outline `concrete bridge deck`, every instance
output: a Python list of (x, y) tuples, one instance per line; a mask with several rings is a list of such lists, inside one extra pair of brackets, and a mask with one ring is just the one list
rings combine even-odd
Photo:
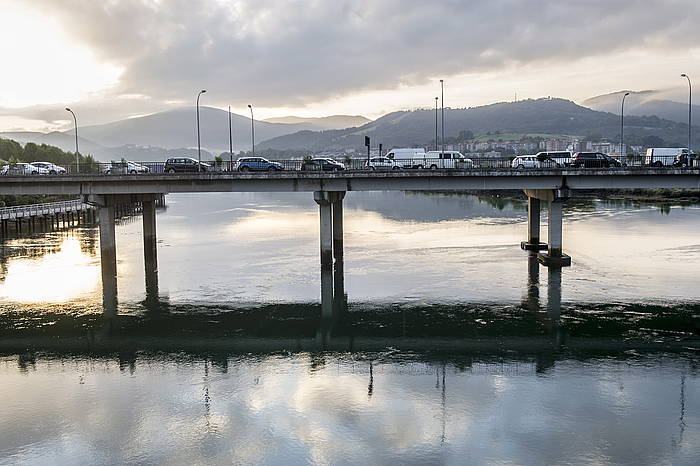
[(640, 167), (615, 169), (541, 169), (519, 170), (496, 169), (450, 170), (407, 170), (378, 172), (358, 171), (336, 172), (311, 172), (291, 171), (269, 172), (208, 172), (204, 173), (108, 175), (101, 174), (67, 175), (34, 177), (18, 176), (0, 178), (0, 195), (44, 194), (98, 195), (215, 192), (294, 192), (404, 190), (506, 190), (609, 189), (662, 188), (700, 189), (700, 169), (638, 168)]

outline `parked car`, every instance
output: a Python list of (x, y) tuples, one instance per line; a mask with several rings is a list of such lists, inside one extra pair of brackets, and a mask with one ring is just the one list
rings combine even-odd
[(572, 157), (571, 167), (576, 168), (600, 168), (621, 167), (623, 163), (605, 154), (598, 152), (578, 152)]
[(365, 162), (365, 168), (371, 170), (397, 170), (403, 167), (396, 161), (387, 157), (374, 157)]
[(693, 166), (694, 160), (697, 160), (697, 155), (692, 153), (688, 154), (689, 153), (683, 153), (676, 156), (673, 165), (675, 167), (689, 167)]
[(301, 166), (301, 170), (308, 171), (336, 171), (345, 170), (345, 166), (343, 163), (327, 158), (315, 158), (303, 161)]
[(421, 148), (396, 148), (391, 150), (384, 156), (387, 158), (395, 161), (400, 167), (405, 168), (412, 168), (412, 165), (414, 157), (425, 156), (425, 149)]
[(7, 165), (4, 174), (9, 176), (26, 175), (48, 175), (49, 171), (42, 167), (35, 166), (31, 164), (27, 163), (16, 163)]
[(455, 169), (472, 168), (474, 165), (472, 160), (465, 157), (460, 152), (454, 151), (429, 151), (429, 152), (415, 156), (412, 161), (412, 168), (416, 168), (420, 169), (424, 168), (435, 169)]
[(104, 172), (106, 174), (131, 174), (146, 173), (151, 172), (149, 168), (143, 165), (129, 161), (124, 162), (113, 162), (105, 167)]
[(60, 174), (66, 174), (66, 169), (62, 167), (49, 162), (32, 162), (31, 165), (38, 167), (43, 168), (47, 170), (49, 174), (53, 175)]
[(261, 157), (243, 157), (234, 162), (232, 169), (243, 172), (250, 171), (276, 171), (283, 170), (283, 165), (278, 162), (273, 162)]
[(212, 167), (208, 164), (203, 162), (198, 162), (198, 160), (188, 157), (171, 157), (166, 160), (164, 170), (166, 173), (187, 172), (207, 171)]
[(658, 167), (674, 165), (678, 157), (685, 155), (687, 157), (690, 152), (687, 148), (647, 148), (644, 164), (646, 165)]

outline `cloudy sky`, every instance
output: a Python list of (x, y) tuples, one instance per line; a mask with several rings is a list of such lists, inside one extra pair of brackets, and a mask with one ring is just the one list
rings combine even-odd
[(439, 91), (439, 79), (445, 78), (445, 106), (464, 107), (514, 99), (559, 96), (579, 101), (599, 94), (628, 89), (685, 89), (679, 73), (700, 77), (700, 39), (696, 20), (700, 15), (698, 0), (341, 0), (1, 0), (0, 52), (4, 65), (0, 78), (0, 131), (61, 129), (71, 126), (65, 106), (72, 106), (85, 126), (192, 104), (199, 89), (208, 89), (201, 103), (246, 114), (248, 102), (254, 105), (260, 118), (288, 115), (362, 114), (372, 119), (392, 110), (431, 107)]

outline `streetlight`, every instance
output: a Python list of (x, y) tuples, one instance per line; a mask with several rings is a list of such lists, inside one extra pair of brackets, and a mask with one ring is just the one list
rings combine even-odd
[(72, 110), (66, 106), (65, 110), (71, 113), (73, 117), (74, 121), (75, 134), (76, 158), (76, 170), (79, 174), (79, 159), (78, 138), (78, 133), (77, 120), (76, 116)]
[(631, 92), (626, 92), (623, 96), (622, 100), (621, 115), (621, 127), (620, 150), (620, 163), (623, 163), (623, 155), (624, 133), (624, 106), (626, 95), (627, 97), (630, 93)]
[(248, 106), (250, 108), (251, 116), (251, 123), (252, 151), (252, 155), (254, 158), (255, 154), (255, 141), (254, 124), (253, 109), (252, 107), (249, 103)]
[(232, 171), (233, 163), (232, 142), (232, 131), (231, 112), (231, 108), (232, 107), (228, 106), (228, 112), (229, 134), (229, 147), (230, 163), (231, 163), (230, 168)]
[(441, 109), (441, 132), (442, 152), (443, 154), (445, 149), (444, 122), (444, 80), (442, 79), (440, 80), (441, 86), (441, 96), (442, 102)]
[(439, 97), (435, 97), (435, 149), (437, 152), (438, 148), (438, 101)]
[(200, 96), (204, 93), (206, 93), (206, 90), (201, 90), (197, 96), (196, 104), (197, 126), (198, 151), (198, 158), (199, 162), (197, 171), (200, 172), (201, 170), (201, 151), (200, 128), (199, 105)]
[(685, 77), (687, 79), (689, 87), (688, 112), (688, 166), (690, 166), (691, 160), (690, 162), (691, 142), (691, 123), (692, 101), (692, 88), (691, 81), (688, 75), (684, 73), (685, 74), (681, 74), (681, 77)]

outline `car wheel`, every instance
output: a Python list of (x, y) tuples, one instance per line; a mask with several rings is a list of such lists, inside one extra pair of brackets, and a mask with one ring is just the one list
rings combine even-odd
[(136, 170), (132, 170), (128, 173), (132, 174), (136, 174), (137, 172)]
[(250, 167), (246, 166), (243, 166), (239, 168), (239, 171), (243, 172), (247, 172), (250, 171)]
[(425, 167), (423, 165), (419, 165), (415, 168), (421, 170)]
[(165, 171), (168, 173), (174, 174), (176, 172), (174, 168), (170, 168)]
[(436, 167), (438, 166), (434, 164), (430, 166), (430, 169), (433, 170), (437, 170), (438, 167)]
[(400, 167), (395, 165), (392, 169), (395, 170), (399, 170), (400, 168)]
[(52, 170), (48, 173), (51, 175), (55, 175), (58, 173), (54, 170)]
[(272, 166), (268, 168), (268, 171), (271, 172), (275, 171), (279, 171), (279, 168), (275, 167), (276, 166)]
[(515, 167), (519, 170), (521, 170), (525, 168), (523, 164), (520, 164)]
[(663, 165), (664, 164), (660, 161), (657, 161), (653, 163), (653, 166), (656, 167), (662, 167)]

